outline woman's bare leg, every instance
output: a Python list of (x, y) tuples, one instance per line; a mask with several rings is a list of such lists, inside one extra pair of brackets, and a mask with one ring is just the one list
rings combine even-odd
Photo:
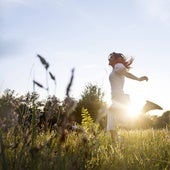
[(115, 142), (117, 141), (118, 137), (117, 130), (110, 130), (112, 140)]

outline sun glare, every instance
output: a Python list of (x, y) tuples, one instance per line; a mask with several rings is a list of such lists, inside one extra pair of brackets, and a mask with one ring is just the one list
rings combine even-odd
[(129, 118), (134, 119), (132, 118), (137, 118), (140, 112), (140, 107), (137, 105), (132, 104), (130, 105), (129, 105), (127, 114)]
[(132, 119), (134, 119), (138, 117), (140, 113), (143, 106), (143, 102), (138, 99), (134, 101), (131, 101), (131, 103), (128, 108), (128, 117)]
[[(127, 118), (132, 119), (136, 119), (138, 117), (143, 106), (144, 105), (142, 99), (141, 101), (138, 99), (133, 99), (132, 101), (131, 99), (131, 104), (128, 105), (126, 109), (127, 109)], [(109, 107), (111, 105), (111, 101), (109, 100), (107, 100), (107, 106)]]

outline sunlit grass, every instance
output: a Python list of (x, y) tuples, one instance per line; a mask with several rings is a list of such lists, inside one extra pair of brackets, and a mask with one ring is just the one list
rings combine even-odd
[[(65, 142), (60, 140), (60, 135), (55, 133), (55, 131), (51, 132), (46, 132), (37, 134), (34, 149), (28, 141), (32, 139), (28, 132), (27, 137), (20, 130), (16, 133), (15, 131), (11, 131), (2, 134), (3, 143), (4, 155), (1, 154), (5, 160), (7, 164), (8, 169), (47, 169), (84, 169), (112, 169), (145, 170), (153, 169), (156, 170), (168, 170), (170, 167), (170, 133), (167, 129), (159, 130), (155, 130), (151, 129), (147, 130), (119, 130), (119, 142), (115, 143), (111, 141), (110, 135), (104, 130), (99, 130), (96, 124), (92, 124), (95, 126), (91, 130), (84, 133), (80, 133), (72, 132), (67, 134)], [(15, 134), (17, 136), (12, 136)]]

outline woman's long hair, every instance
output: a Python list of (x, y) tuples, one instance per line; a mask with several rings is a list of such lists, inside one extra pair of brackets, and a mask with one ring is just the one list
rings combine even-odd
[(131, 67), (132, 62), (133, 64), (134, 59), (132, 57), (128, 59), (121, 53), (118, 53), (114, 52), (109, 55), (111, 57), (112, 56), (116, 57), (114, 58), (117, 59), (118, 63), (121, 63), (128, 69), (132, 68)]

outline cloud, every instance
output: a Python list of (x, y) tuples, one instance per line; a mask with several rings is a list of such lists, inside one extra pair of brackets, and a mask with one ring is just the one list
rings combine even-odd
[(137, 3), (144, 9), (145, 13), (151, 17), (152, 19), (157, 20), (164, 22), (168, 22), (170, 19), (170, 1), (168, 0), (136, 0)]

